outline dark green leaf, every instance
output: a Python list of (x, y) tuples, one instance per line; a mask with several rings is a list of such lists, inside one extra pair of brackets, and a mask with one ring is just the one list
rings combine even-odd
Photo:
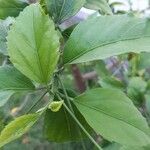
[[(74, 141), (79, 140), (86, 137), (86, 136), (83, 132), (78, 126), (76, 123), (64, 108), (63, 106), (58, 112), (52, 112), (51, 110), (47, 110), (45, 117), (44, 129), (44, 133), (47, 139), (51, 141), (58, 142)], [(74, 106), (74, 110), (77, 117), (84, 127), (90, 131), (90, 129), (89, 127), (82, 116)]]
[(109, 144), (109, 145), (104, 147), (103, 149), (106, 150), (120, 150), (120, 146), (121, 147), (119, 144), (115, 143), (111, 144)]
[(69, 18), (70, 17), (74, 16), (83, 6), (85, 2), (85, 0), (46, 0), (46, 3), (49, 14), (55, 18), (53, 19), (57, 22), (61, 22)]
[(55, 30), (54, 24), (47, 15), (45, 15), (40, 5), (38, 3), (36, 4), (32, 4), (24, 9), (24, 11), (17, 17), (16, 21), (11, 28), (11, 29), (8, 35), (8, 50), (10, 58), (15, 67), (28, 77), (33, 80), (37, 82), (46, 84), (50, 79), (53, 73), (57, 63), (59, 55), (59, 38), (56, 31)]
[(8, 124), (4, 129), (5, 130), (2, 130), (0, 137), (0, 147), (1, 147), (10, 142), (20, 137), (25, 133), (31, 128), (31, 125), (32, 127), (37, 120), (38, 120), (39, 116), (38, 114), (29, 114), (27, 115), (26, 115), (19, 117), (13, 121)]
[(64, 51), (64, 63), (78, 63), (107, 58), (113, 56), (131, 52), (140, 53), (138, 52), (150, 51), (150, 20), (148, 19), (142, 19), (131, 16), (121, 15), (116, 15), (112, 16), (102, 16), (95, 18), (89, 19), (81, 23), (75, 28), (68, 41), (66, 44)]
[(74, 99), (74, 103), (89, 124), (96, 132), (100, 134), (105, 138), (110, 141), (114, 141), (121, 144), (126, 145), (134, 145), (141, 146), (146, 145), (150, 143), (149, 130), (149, 128), (147, 124), (145, 119), (136, 108), (128, 97), (126, 97), (123, 93), (118, 90), (110, 89), (106, 89), (100, 88), (98, 89), (94, 89), (83, 94)]
[(0, 67), (0, 91), (4, 91), (8, 90), (13, 91), (19, 91), (17, 90), (21, 91), (24, 90), (22, 91), (34, 90), (35, 88), (32, 82), (26, 77), (13, 67), (7, 66), (3, 67)]
[(22, 11), (28, 4), (26, 0), (0, 0), (0, 18), (3, 19), (8, 18), (6, 17), (11, 16), (15, 17), (19, 15), (20, 11)]

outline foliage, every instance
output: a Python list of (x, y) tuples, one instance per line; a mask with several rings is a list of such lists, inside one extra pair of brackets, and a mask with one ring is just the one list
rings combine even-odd
[[(150, 22), (149, 18), (143, 18), (133, 14), (122, 14), (114, 11), (115, 5), (123, 5), (122, 3), (116, 2), (110, 4), (105, 0), (42, 0), (34, 3), (24, 0), (0, 0), (0, 81), (0, 132), (0, 147), (7, 149), (36, 149), (36, 142), (29, 138), (36, 135), (35, 139), (43, 144), (44, 149), (48, 149), (50, 144), (52, 149), (70, 149), (129, 150), (133, 149), (138, 150), (146, 150), (150, 148), (150, 131), (149, 127), (150, 123), (150, 74), (149, 70), (150, 34)], [(76, 22), (71, 26), (62, 27), (69, 19), (77, 14), (82, 7), (85, 7), (97, 11), (97, 13), (80, 22)], [(40, 136), (43, 130), (44, 135)], [(60, 143), (69, 142), (66, 144), (60, 144)], [(35, 129), (31, 127), (35, 124)]]

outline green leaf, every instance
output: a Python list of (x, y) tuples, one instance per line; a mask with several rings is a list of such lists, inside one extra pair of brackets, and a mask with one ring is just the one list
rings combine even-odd
[(150, 115), (150, 93), (147, 93), (145, 96), (145, 104), (147, 113)]
[(36, 4), (32, 4), (24, 9), (24, 10), (19, 16), (16, 20), (16, 21), (11, 28), (11, 29), (8, 35), (8, 50), (11, 62), (13, 63), (15, 67), (28, 77), (33, 80), (37, 82), (47, 84), (50, 79), (53, 73), (57, 63), (59, 55), (59, 38), (56, 31), (55, 30), (54, 23), (50, 20), (49, 16), (45, 15), (40, 5), (38, 3)]
[(112, 12), (111, 8), (110, 8), (108, 3), (107, 0), (85, 0), (88, 2), (85, 3), (85, 7), (89, 9), (99, 10), (105, 13), (106, 14), (112, 14)]
[(122, 90), (126, 89), (125, 88), (125, 84), (124, 86), (123, 82), (118, 79), (114, 77), (107, 77), (100, 79), (99, 82), (102, 87), (107, 88), (114, 88)]
[(78, 63), (107, 58), (113, 56), (131, 52), (140, 53), (138, 52), (150, 51), (150, 20), (145, 18), (144, 19), (138, 18), (132, 16), (120, 15), (116, 15), (112, 16), (100, 16), (96, 18), (92, 18), (80, 23), (74, 30), (71, 35), (67, 43), (66, 44), (64, 51), (64, 63)]
[(7, 55), (7, 51), (6, 48), (7, 50), (6, 39), (7, 33), (7, 29), (4, 25), (2, 21), (0, 19), (0, 52), (5, 55)]
[(49, 106), (47, 107), (53, 112), (58, 112), (61, 108), (64, 102), (63, 100), (61, 101), (55, 101), (51, 102)]
[(111, 76), (111, 74), (107, 68), (106, 69), (106, 65), (104, 61), (102, 60), (100, 60), (96, 62), (96, 66), (95, 69), (98, 74), (100, 77), (101, 78), (105, 78), (106, 76), (109, 77)]
[(75, 15), (83, 6), (85, 2), (85, 0), (46, 0), (46, 4), (49, 14), (54, 17), (55, 22), (61, 22)]
[(129, 82), (127, 88), (127, 94), (129, 97), (134, 103), (135, 104), (140, 106), (143, 102), (144, 100), (144, 93), (145, 93), (147, 88), (147, 84), (146, 81), (145, 81), (140, 77), (133, 77), (129, 79)]
[(139, 69), (146, 69), (150, 67), (150, 58), (149, 60), (150, 56), (150, 53), (141, 53), (140, 56), (139, 65)]
[(133, 77), (129, 79), (129, 82), (128, 87), (136, 90), (139, 92), (144, 93), (147, 87), (147, 85), (146, 81), (145, 81), (140, 77)]
[(11, 16), (15, 17), (19, 15), (20, 11), (22, 11), (28, 4), (26, 0), (0, 0), (0, 18), (3, 19), (8, 18), (6, 17)]
[(119, 149), (121, 150), (149, 150), (150, 149), (150, 145), (149, 145), (145, 147), (132, 147), (124, 146)]
[[(82, 130), (80, 130), (80, 129), (72, 117), (68, 113), (63, 106), (62, 106), (58, 112), (52, 112), (52, 111), (48, 109), (46, 112), (45, 118), (44, 129), (44, 134), (47, 139), (51, 141), (58, 142), (76, 141), (78, 141), (83, 138), (86, 138), (86, 136)], [(85, 121), (85, 120), (76, 108), (77, 107), (73, 107), (75, 112), (76, 116), (85, 128), (90, 132), (91, 132), (91, 128), (89, 126)]]
[(4, 55), (8, 55), (7, 48), (7, 43), (6, 45), (7, 39), (6, 38), (7, 36), (10, 24), (12, 24), (14, 20), (14, 19), (10, 17), (5, 20), (0, 20), (0, 53), (2, 53)]
[(29, 115), (25, 115), (17, 118), (13, 121), (8, 124), (2, 131), (0, 135), (0, 147), (1, 147), (10, 142), (20, 137), (30, 129), (38, 119), (39, 118), (39, 114), (27, 114)]
[(14, 91), (0, 91), (0, 107), (2, 107), (10, 98), (14, 93)]
[(25, 76), (22, 74), (17, 70), (13, 67), (7, 66), (3, 67), (0, 67), (0, 91), (8, 91), (6, 90), (15, 91), (23, 91), (34, 90), (35, 88), (35, 87), (31, 81)]
[(129, 98), (124, 95), (121, 91), (113, 89), (101, 88), (97, 88), (99, 89), (94, 89), (83, 94), (75, 98), (74, 103), (86, 120), (89, 124), (96, 132), (100, 134), (105, 138), (110, 141), (114, 141), (121, 144), (126, 145), (141, 146), (146, 145), (150, 143), (149, 130), (149, 128), (146, 122), (146, 120), (140, 113), (133, 104)]
[(109, 144), (109, 145), (104, 147), (103, 149), (106, 150), (120, 150), (121, 145), (120, 147), (120, 145), (116, 143), (111, 143), (113, 144)]

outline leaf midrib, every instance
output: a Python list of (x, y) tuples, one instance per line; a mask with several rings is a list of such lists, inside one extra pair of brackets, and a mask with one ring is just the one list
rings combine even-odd
[(36, 34), (35, 29), (35, 22), (34, 11), (33, 14), (33, 18), (32, 23), (33, 29), (33, 33), (35, 45), (36, 48), (35, 49), (36, 56), (35, 54), (38, 64), (40, 73), (41, 77), (40, 75), (41, 78), (39, 78), (43, 81), (41, 82), (45, 82), (45, 77), (44, 79), (45, 76), (43, 72), (42, 66), (39, 56), (39, 48), (37, 44)]
[(138, 37), (126, 39), (119, 40), (113, 41), (107, 43), (103, 43), (100, 45), (96, 46), (92, 48), (82, 52), (78, 55), (70, 60), (65, 62), (65, 64), (68, 63), (70, 63), (77, 59), (83, 55), (96, 49), (100, 47), (101, 47), (113, 44), (115, 43), (127, 41), (140, 39), (145, 38), (149, 38), (150, 36), (149, 34), (148, 36)]

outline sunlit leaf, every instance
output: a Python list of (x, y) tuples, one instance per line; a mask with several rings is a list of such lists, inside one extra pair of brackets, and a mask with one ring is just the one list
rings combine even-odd
[(58, 49), (59, 51), (59, 38), (56, 31), (55, 32), (54, 24), (47, 15), (45, 15), (40, 5), (38, 3), (36, 4), (32, 4), (24, 9), (24, 11), (17, 17), (16, 21), (11, 28), (11, 29), (8, 35), (8, 50), (11, 62), (15, 65), (14, 66), (29, 78), (37, 82), (47, 84), (47, 83), (52, 75), (56, 66), (58, 60), (59, 54)]

